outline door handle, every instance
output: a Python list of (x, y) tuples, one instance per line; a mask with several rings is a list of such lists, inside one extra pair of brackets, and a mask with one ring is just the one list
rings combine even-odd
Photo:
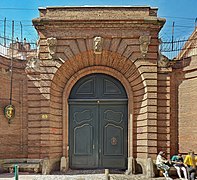
[(93, 149), (95, 149), (95, 145), (93, 143)]

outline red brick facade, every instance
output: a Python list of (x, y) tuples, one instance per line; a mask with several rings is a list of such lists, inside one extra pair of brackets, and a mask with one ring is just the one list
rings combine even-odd
[(4, 115), (4, 107), (10, 103), (10, 89), (11, 75), (9, 70), (10, 68), (10, 59), (5, 58), (0, 55), (0, 110), (1, 108), (0, 115), (0, 159), (7, 158), (22, 158), (27, 157), (28, 141), (28, 130), (27, 107), (27, 77), (25, 71), (26, 62), (21, 60), (14, 60), (13, 65), (13, 83), (12, 104), (16, 107), (15, 117), (9, 125), (7, 120)]
[[(13, 64), (19, 68), (14, 68), (14, 95), (16, 110), (17, 108), (16, 117), (9, 126), (3, 115), (3, 107), (10, 101), (2, 99), (9, 96), (9, 73), (6, 74), (3, 69), (8, 69), (9, 61), (3, 57), (0, 66), (5, 75), (0, 77), (2, 82), (0, 98), (2, 98), (0, 105), (1, 109), (0, 115), (1, 119), (0, 124), (0, 138), (1, 142), (0, 153), (1, 158), (14, 158), (18, 157), (37, 158), (49, 158), (52, 165), (60, 161), (61, 156), (68, 158), (69, 141), (68, 140), (68, 98), (72, 88), (78, 80), (86, 75), (94, 73), (101, 73), (110, 75), (119, 80), (125, 88), (128, 96), (128, 167), (129, 171), (133, 170), (132, 160), (134, 159), (143, 167), (143, 173), (147, 173), (146, 163), (148, 158), (155, 158), (159, 150), (163, 149), (167, 151), (170, 156), (179, 150), (184, 153), (189, 149), (185, 146), (184, 131), (189, 135), (193, 131), (188, 132), (185, 126), (185, 118), (190, 118), (192, 121), (193, 114), (186, 115), (185, 111), (190, 111), (190, 109), (184, 109), (182, 104), (186, 103), (187, 96), (184, 92), (189, 84), (190, 80), (185, 81), (181, 86), (179, 82), (184, 80), (181, 66), (175, 70), (171, 67), (167, 68), (158, 68), (158, 34), (163, 25), (165, 20), (157, 17), (157, 9), (146, 7), (57, 7), (40, 9), (40, 17), (33, 20), (34, 25), (38, 32), (40, 37), (39, 42), (39, 61), (35, 67), (30, 67), (25, 69), (25, 61), (17, 62)], [(101, 53), (97, 54), (94, 49), (94, 37), (102, 37), (102, 43)]]
[(196, 88), (197, 78), (196, 74), (197, 72), (197, 56), (195, 55), (177, 62), (174, 66), (173, 71), (173, 78), (174, 84), (173, 82), (174, 87), (172, 88), (176, 90), (176, 100), (176, 104), (174, 112), (175, 112), (174, 121), (176, 121), (176, 124), (175, 129), (178, 137), (177, 146), (180, 152), (184, 152), (185, 153), (190, 149), (194, 150), (196, 153), (197, 149), (196, 138), (197, 138), (196, 134), (197, 130), (196, 122), (197, 106), (196, 100), (197, 100)]

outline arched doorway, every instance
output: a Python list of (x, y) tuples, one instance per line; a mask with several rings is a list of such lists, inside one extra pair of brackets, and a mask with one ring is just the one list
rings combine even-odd
[(110, 76), (102, 74), (91, 74), (80, 79), (74, 86), (71, 91), (69, 98), (69, 160), (71, 168), (112, 168), (127, 169), (127, 159), (128, 155), (127, 148), (128, 131), (127, 133), (128, 125), (128, 101), (126, 92), (120, 81)]

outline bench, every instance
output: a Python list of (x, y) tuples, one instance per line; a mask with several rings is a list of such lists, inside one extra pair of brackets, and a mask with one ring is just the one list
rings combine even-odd
[(42, 160), (40, 159), (5, 159), (2, 165), (3, 169), (3, 170), (8, 171), (11, 173), (15, 172), (14, 171), (14, 166), (17, 165), (18, 165), (19, 169), (19, 171), (26, 171), (31, 172), (33, 171), (35, 173), (41, 172), (42, 166)]
[[(169, 170), (169, 175), (172, 177), (178, 177), (177, 171), (175, 167), (173, 166), (171, 166)], [(160, 177), (164, 176), (163, 175), (164, 170), (160, 169), (157, 169), (158, 173), (158, 176)], [(182, 170), (181, 171), (182, 173)]]

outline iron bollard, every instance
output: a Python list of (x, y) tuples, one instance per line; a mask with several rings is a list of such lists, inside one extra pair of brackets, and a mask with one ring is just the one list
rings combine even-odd
[(15, 172), (15, 180), (18, 180), (19, 168), (19, 166), (17, 165), (14, 166)]

